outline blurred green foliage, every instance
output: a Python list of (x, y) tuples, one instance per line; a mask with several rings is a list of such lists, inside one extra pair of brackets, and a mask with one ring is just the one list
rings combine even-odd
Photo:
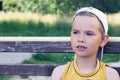
[[(26, 64), (26, 63), (29, 64), (60, 64), (58, 65), (62, 64), (66, 64), (68, 62), (73, 60), (74, 58), (74, 54), (72, 53), (36, 53), (38, 54), (33, 54), (32, 58), (28, 59), (29, 60), (25, 60), (21, 63)], [(120, 57), (120, 55), (116, 54), (104, 54), (103, 59), (102, 61), (107, 63), (108, 62), (114, 62), (119, 61)]]
[(27, 11), (40, 13), (47, 14), (47, 13), (54, 14), (69, 15), (73, 14), (72, 15), (74, 14), (72, 13), (76, 11), (75, 10), (85, 6), (92, 6), (97, 8), (103, 11), (103, 12), (110, 13), (114, 13), (120, 11), (120, 1), (118, 0), (113, 1), (115, 0), (71, 0), (73, 1), (66, 0), (62, 1), (64, 0), (0, 0), (3, 1), (3, 9), (9, 11), (7, 10), (16, 11), (21, 11), (23, 12)]
[(0, 80), (8, 80), (13, 76), (10, 75), (0, 75)]
[(74, 54), (70, 53), (36, 53), (38, 54), (33, 54), (32, 58), (28, 60), (23, 61), (22, 63), (33, 64), (64, 64), (68, 62), (69, 61), (73, 60), (74, 56)]
[(33, 21), (28, 21), (28, 23), (21, 23), (17, 21), (13, 21), (7, 22), (9, 21), (2, 21), (4, 22), (0, 22), (0, 36), (70, 36), (70, 32), (71, 28), (70, 25), (71, 27), (70, 23), (62, 22), (55, 22), (55, 24), (49, 24), (47, 25), (43, 22), (39, 22), (37, 26)]
[(120, 55), (118, 54), (104, 54), (103, 57), (103, 62), (115, 62), (120, 61)]
[[(0, 22), (0, 36), (70, 36), (71, 28), (71, 23), (69, 23), (63, 20), (64, 21), (57, 21), (53, 24), (47, 24), (43, 22), (39, 22), (37, 25), (34, 21), (30, 20), (27, 20), (29, 21), (27, 23), (23, 23), (16, 21), (4, 21)], [(108, 35), (109, 34), (111, 36), (120, 36), (119, 31), (120, 33), (120, 28), (119, 26), (115, 26), (109, 25)]]

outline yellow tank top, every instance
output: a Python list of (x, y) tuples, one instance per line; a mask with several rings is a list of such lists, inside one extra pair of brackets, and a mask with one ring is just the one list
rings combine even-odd
[(68, 62), (64, 71), (62, 75), (62, 76), (61, 80), (107, 80), (106, 77), (106, 67), (107, 65), (98, 60), (97, 61), (97, 66), (96, 67), (92, 72), (88, 73), (84, 73), (79, 70), (76, 63), (76, 60), (75, 60), (71, 62)]

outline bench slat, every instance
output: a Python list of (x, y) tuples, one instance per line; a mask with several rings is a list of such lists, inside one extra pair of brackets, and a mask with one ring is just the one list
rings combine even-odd
[[(49, 65), (35, 64), (16, 64), (18, 65), (14, 64), (12, 65), (0, 65), (0, 74), (9, 75), (22, 75), (37, 76), (50, 76), (53, 70), (57, 65)], [(120, 75), (120, 67), (112, 67), (115, 69), (119, 72)]]
[[(65, 52), (73, 52), (71, 48), (71, 46), (70, 41), (57, 41), (53, 42), (52, 40), (52, 42), (44, 41), (40, 42), (42, 41), (28, 41), (30, 42), (24, 41), (18, 41), (10, 42), (2, 41), (4, 42), (0, 42), (0, 52), (36, 52), (34, 53), (39, 52), (62, 52), (60, 53)], [(119, 55), (120, 51), (120, 42), (107, 42), (109, 43), (105, 46), (104, 53), (113, 53), (111, 54), (116, 53), (116, 54), (118, 53)]]
[(0, 65), (0, 74), (9, 75), (22, 75), (37, 76), (50, 76), (53, 70), (56, 66), (57, 65), (46, 65), (44, 64), (45, 65), (40, 64), (42, 65), (34, 64), (19, 64), (15, 65), (17, 64), (10, 65), (12, 64), (8, 65), (2, 64), (4, 65)]

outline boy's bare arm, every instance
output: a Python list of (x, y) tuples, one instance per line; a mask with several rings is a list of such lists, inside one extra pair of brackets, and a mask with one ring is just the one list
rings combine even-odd
[(107, 72), (106, 70), (107, 74), (106, 72), (107, 76), (107, 80), (120, 80), (120, 77), (117, 71), (114, 69), (110, 67), (106, 67)]
[(59, 66), (54, 69), (51, 76), (51, 80), (61, 80), (61, 77), (66, 65), (61, 65), (63, 66)]

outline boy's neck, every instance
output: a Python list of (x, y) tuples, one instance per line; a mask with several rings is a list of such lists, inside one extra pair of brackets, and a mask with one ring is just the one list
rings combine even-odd
[(92, 71), (96, 68), (97, 64), (97, 58), (96, 57), (90, 58), (84, 58), (76, 57), (76, 63), (80, 71), (84, 73), (88, 73)]

